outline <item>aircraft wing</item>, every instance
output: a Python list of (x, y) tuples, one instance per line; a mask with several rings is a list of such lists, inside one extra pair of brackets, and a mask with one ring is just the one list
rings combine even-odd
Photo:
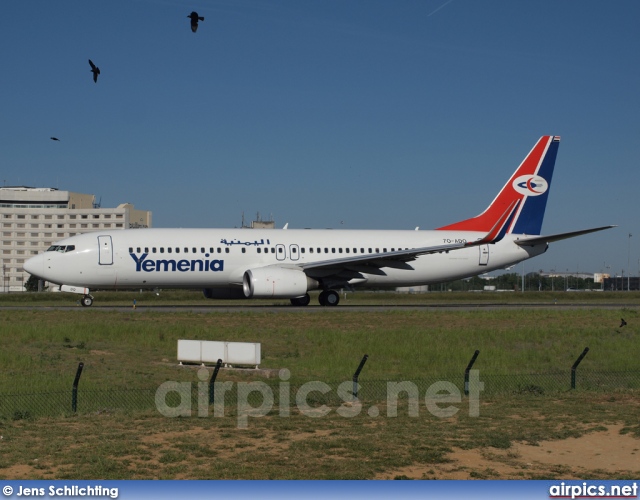
[(355, 256), (299, 265), (296, 266), (306, 271), (313, 269), (332, 269), (339, 268), (363, 271), (362, 265), (372, 268), (394, 267), (398, 268), (411, 269), (407, 262), (414, 260), (421, 255), (446, 252), (469, 247), (498, 242), (503, 238), (508, 222), (517, 208), (519, 202), (514, 201), (507, 208), (492, 228), (484, 237), (472, 242), (439, 245), (389, 252)]
[(545, 244), (582, 235), (607, 229), (617, 227), (616, 225), (609, 225), (600, 227), (564, 233), (558, 233), (553, 235), (524, 237), (518, 239), (513, 242), (520, 246), (533, 246), (541, 244)]
[(305, 270), (324, 268), (329, 268), (346, 267), (353, 264), (370, 266), (377, 268), (391, 266), (395, 263), (405, 263), (416, 259), (419, 255), (446, 252), (470, 246), (470, 243), (457, 243), (453, 244), (448, 244), (389, 252), (360, 255), (316, 262), (312, 262), (301, 264), (296, 264), (295, 267)]

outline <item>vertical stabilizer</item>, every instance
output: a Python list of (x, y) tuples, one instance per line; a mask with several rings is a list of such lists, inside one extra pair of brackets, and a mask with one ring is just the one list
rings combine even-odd
[[(439, 228), (439, 230), (455, 230), (488, 232), (493, 231), (504, 221), (505, 212), (509, 214), (507, 225), (501, 228), (500, 232), (504, 234), (508, 233), (540, 235), (542, 224), (560, 140), (560, 136), (543, 136), (533, 148), (486, 210), (478, 216)], [(511, 208), (516, 208), (511, 214)]]

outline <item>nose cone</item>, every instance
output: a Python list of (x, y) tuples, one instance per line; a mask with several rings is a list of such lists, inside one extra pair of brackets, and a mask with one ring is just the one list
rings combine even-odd
[(45, 255), (41, 254), (31, 258), (24, 263), (23, 267), (25, 271), (40, 278), (44, 278), (43, 274), (44, 272), (44, 256)]

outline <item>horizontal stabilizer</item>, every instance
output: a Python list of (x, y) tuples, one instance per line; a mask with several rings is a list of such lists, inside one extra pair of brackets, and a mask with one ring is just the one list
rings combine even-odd
[(600, 227), (564, 233), (559, 233), (551, 235), (526, 237), (520, 238), (514, 241), (517, 244), (521, 246), (531, 246), (548, 243), (570, 238), (615, 227), (618, 227), (615, 225), (609, 225)]

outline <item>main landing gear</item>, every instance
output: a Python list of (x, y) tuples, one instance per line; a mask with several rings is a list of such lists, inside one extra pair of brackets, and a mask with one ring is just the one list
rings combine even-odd
[(319, 302), (321, 306), (337, 306), (339, 302), (340, 298), (338, 293), (334, 290), (325, 290), (320, 293), (319, 298)]
[[(336, 291), (332, 290), (325, 290), (320, 293), (319, 298), (319, 302), (321, 306), (337, 306), (340, 300), (339, 295)], [(304, 296), (290, 299), (291, 305), (298, 307), (305, 306), (309, 305), (311, 299), (310, 298), (309, 294), (305, 294)]]
[(290, 299), (290, 301), (293, 306), (300, 307), (307, 306), (310, 302), (310, 297), (308, 293), (304, 295), (305, 296)]

